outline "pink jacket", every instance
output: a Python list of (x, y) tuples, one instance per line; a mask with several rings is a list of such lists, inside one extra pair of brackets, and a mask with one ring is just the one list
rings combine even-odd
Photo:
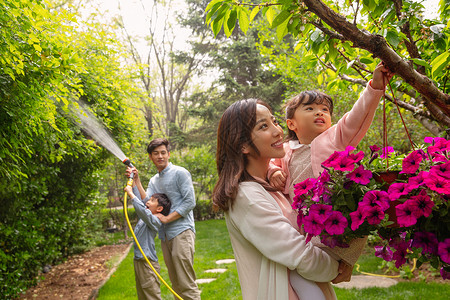
[[(377, 90), (371, 87), (369, 82), (366, 87), (361, 96), (356, 102), (350, 111), (348, 112), (334, 125), (314, 139), (311, 144), (311, 163), (314, 175), (317, 179), (323, 169), (321, 165), (330, 155), (336, 151), (343, 151), (348, 145), (356, 147), (365, 135), (371, 124), (381, 96), (384, 95), (384, 90)], [(268, 179), (276, 171), (281, 169), (287, 174), (285, 188), (283, 193), (288, 194), (291, 178), (289, 171), (288, 165), (292, 155), (292, 151), (289, 146), (289, 143), (285, 142), (284, 146), (286, 153), (282, 159), (273, 159), (270, 164), (268, 174)]]

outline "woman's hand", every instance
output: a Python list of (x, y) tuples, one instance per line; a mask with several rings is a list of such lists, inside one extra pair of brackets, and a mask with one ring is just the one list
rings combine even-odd
[(339, 274), (334, 280), (332, 280), (333, 285), (341, 282), (348, 282), (350, 281), (353, 269), (353, 266), (349, 265), (342, 260), (339, 262), (339, 266), (338, 270)]
[(275, 188), (282, 191), (283, 189), (284, 191), (286, 180), (286, 173), (280, 170), (275, 172), (274, 172), (270, 178), (269, 179), (269, 183)]

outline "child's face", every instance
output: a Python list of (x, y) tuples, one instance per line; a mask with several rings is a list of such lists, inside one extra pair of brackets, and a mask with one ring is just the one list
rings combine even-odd
[(153, 197), (151, 197), (145, 204), (147, 208), (148, 209), (153, 213), (151, 214), (155, 214), (160, 212), (162, 208), (162, 206), (160, 206), (157, 200)]
[(331, 127), (331, 116), (329, 108), (327, 105), (323, 104), (312, 103), (307, 105), (300, 105), (296, 110), (292, 119), (288, 119), (287, 122), (288, 127), (295, 132), (298, 138), (301, 143), (309, 143), (316, 137)]

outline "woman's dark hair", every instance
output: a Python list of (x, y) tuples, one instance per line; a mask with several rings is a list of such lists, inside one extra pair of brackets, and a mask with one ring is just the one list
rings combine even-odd
[(160, 213), (166, 216), (170, 213), (171, 203), (167, 195), (163, 193), (156, 193), (151, 196), (153, 197), (158, 201), (158, 205), (163, 207), (163, 209)]
[(155, 148), (156, 148), (162, 145), (165, 145), (167, 151), (170, 152), (170, 145), (168, 140), (164, 138), (157, 138), (153, 140), (152, 140), (147, 147), (147, 150), (148, 154), (151, 154)]
[(220, 119), (217, 136), (217, 144), (216, 161), (219, 178), (214, 188), (213, 195), (213, 200), (214, 206), (226, 211), (232, 208), (238, 189), (240, 182), (247, 181), (255, 181), (259, 183), (268, 190), (275, 190), (266, 182), (262, 182), (254, 178), (245, 170), (248, 163), (247, 156), (242, 152), (242, 148), (245, 144), (250, 147), (258, 154), (260, 153), (252, 141), (252, 131), (256, 124), (256, 112), (257, 104), (265, 105), (270, 111), (270, 107), (262, 101), (257, 99), (247, 99), (236, 102), (227, 108)]
[[(329, 109), (331, 116), (333, 112), (333, 102), (332, 98), (328, 95), (322, 92), (313, 90), (314, 91), (304, 91), (290, 99), (285, 105), (286, 115), (286, 120), (294, 117), (295, 112), (300, 105), (309, 105), (313, 103), (326, 105)], [(298, 140), (298, 138), (294, 131), (288, 129), (288, 135), (286, 140)]]

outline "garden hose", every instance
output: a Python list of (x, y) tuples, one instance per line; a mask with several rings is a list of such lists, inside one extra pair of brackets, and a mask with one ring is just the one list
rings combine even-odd
[[(126, 221), (136, 244), (143, 256), (146, 261), (149, 265), (153, 271), (164, 285), (172, 292), (175, 297), (181, 300), (183, 300), (166, 282), (155, 269), (148, 259), (144, 252), (143, 251), (135, 235), (131, 225), (129, 219), (127, 211), (127, 194), (125, 191), (124, 200), (124, 208), (123, 208)], [(127, 185), (132, 186), (133, 182), (133, 178), (129, 178)]]
[[(366, 275), (379, 277), (392, 278), (398, 278), (402, 276), (400, 275), (386, 275), (370, 273), (364, 272), (359, 270), (360, 266), (359, 264), (355, 264), (356, 268), (356, 271), (362, 274)], [(414, 271), (416, 267), (416, 263), (417, 259), (415, 257), (413, 260), (413, 269), (412, 267), (411, 272), (413, 272)]]

